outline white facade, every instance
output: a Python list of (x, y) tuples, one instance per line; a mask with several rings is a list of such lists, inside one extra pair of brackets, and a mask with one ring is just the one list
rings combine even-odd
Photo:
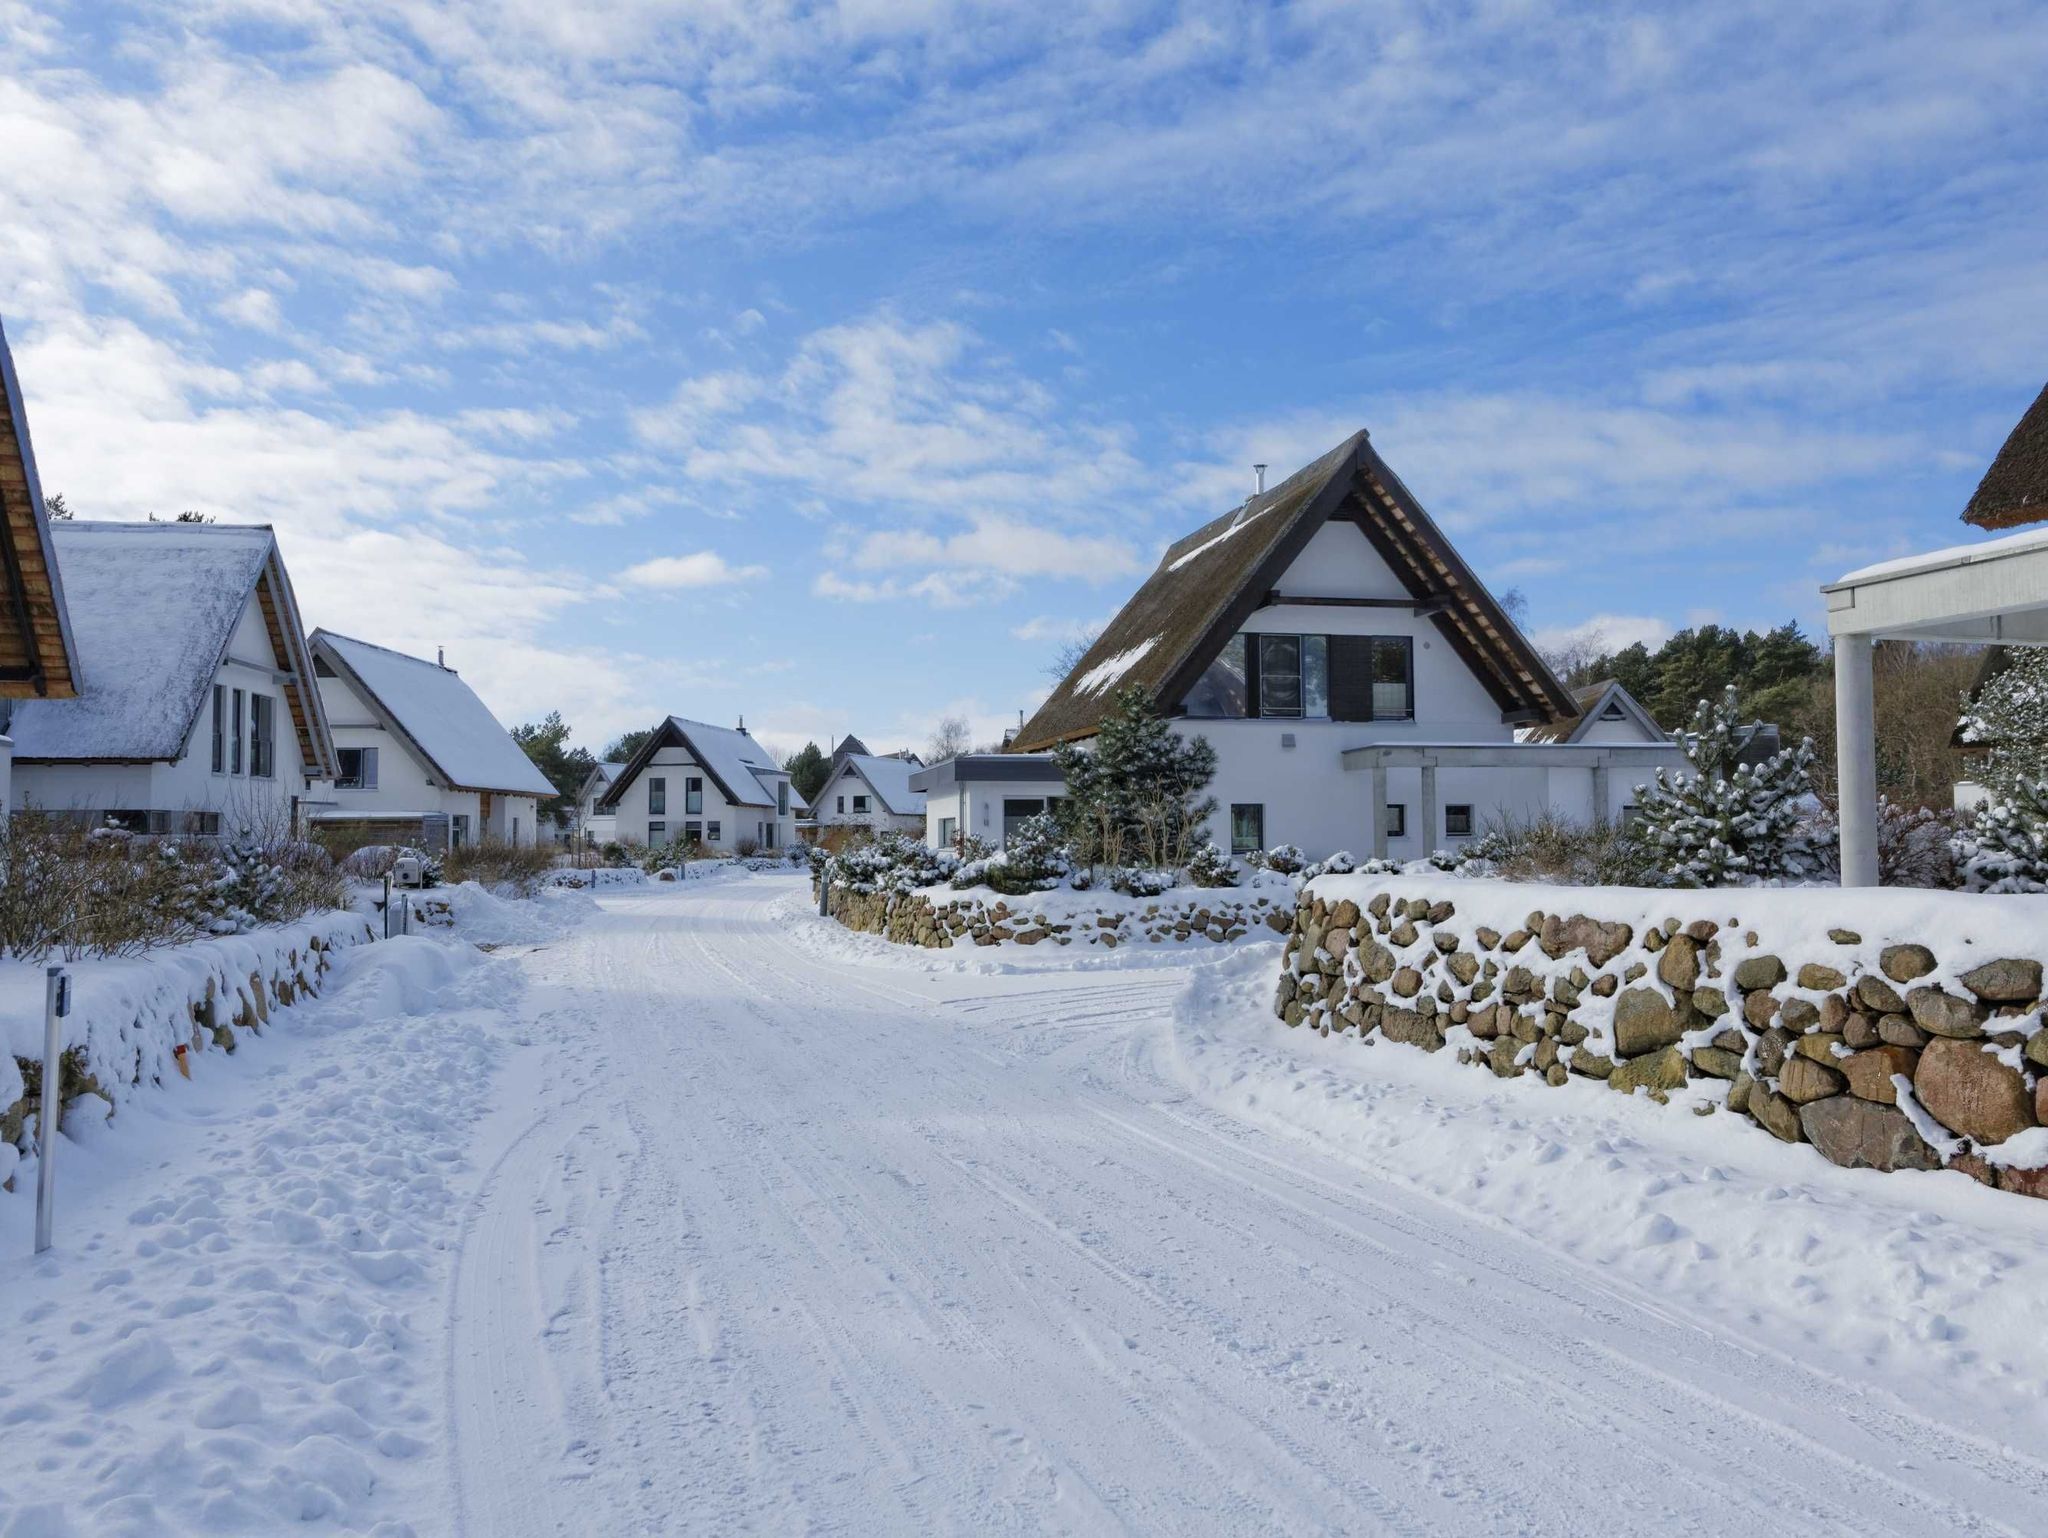
[(598, 847), (618, 840), (616, 814), (601, 807), (602, 798), (612, 783), (624, 770), (624, 763), (608, 761), (595, 765), (580, 788), (574, 813), (573, 836), (586, 846)]
[[(1584, 821), (1594, 814), (1593, 768), (1555, 767), (1521, 751), (1499, 705), (1428, 616), (1417, 612), (1402, 584), (1355, 525), (1332, 521), (1316, 532), (1275, 587), (1288, 595), (1381, 601), (1374, 607), (1286, 604), (1258, 608), (1242, 627), (1244, 635), (1365, 636), (1405, 639), (1411, 664), (1411, 705), (1406, 717), (1340, 722), (1321, 715), (1176, 719), (1179, 735), (1206, 738), (1218, 755), (1218, 769), (1207, 791), (1219, 804), (1207, 836), (1227, 851), (1294, 843), (1315, 859), (1340, 849), (1364, 856), (1375, 847), (1376, 816), (1384, 820), (1387, 857), (1408, 860), (1476, 838), (1500, 817), (1526, 819), (1547, 809)], [(1344, 766), (1348, 749), (1425, 745), (1488, 748), (1499, 762), (1430, 768), (1434, 805), (1427, 810), (1423, 767), (1387, 768), (1384, 810), (1375, 814), (1371, 773)], [(1603, 776), (1609, 818), (1624, 816), (1653, 761), (1683, 764), (1675, 745)]]
[(926, 844), (935, 848), (953, 848), (961, 838), (971, 836), (991, 847), (1000, 847), (1006, 842), (1006, 831), (1025, 819), (1048, 810), (1065, 795), (1065, 783), (1050, 755), (968, 754), (920, 769), (911, 783), (925, 795), (924, 830)]
[[(246, 830), (270, 837), (288, 834), (302, 803), (327, 800), (325, 782), (310, 775), (302, 760), (285, 686), (291, 674), (276, 653), (254, 591), (246, 599), (181, 750), (172, 758), (139, 762), (15, 759), (9, 806), (116, 819), (141, 831), (218, 833), (229, 837)], [(36, 702), (41, 709), (62, 709), (77, 702)], [(90, 654), (85, 658), (87, 698), (92, 687)], [(267, 747), (259, 738), (268, 720)]]
[(832, 828), (863, 828), (874, 832), (891, 831), (921, 836), (926, 830), (925, 794), (908, 788), (909, 777), (922, 766), (900, 759), (853, 756), (837, 760), (811, 811), (820, 834)]
[(801, 806), (787, 772), (743, 732), (672, 718), (657, 731), (651, 747), (636, 755), (607, 794), (616, 840), (623, 844), (653, 847), (694, 840), (708, 851), (731, 852), (744, 840), (763, 850), (785, 849), (796, 843), (796, 816)]

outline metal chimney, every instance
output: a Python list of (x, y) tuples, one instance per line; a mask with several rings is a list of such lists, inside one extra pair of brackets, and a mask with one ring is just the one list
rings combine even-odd
[(1255, 476), (1255, 494), (1263, 494), (1266, 488), (1266, 477), (1267, 465), (1263, 463), (1253, 465)]
[(445, 648), (441, 646), (437, 646), (437, 665), (445, 670), (446, 666), (445, 659)]

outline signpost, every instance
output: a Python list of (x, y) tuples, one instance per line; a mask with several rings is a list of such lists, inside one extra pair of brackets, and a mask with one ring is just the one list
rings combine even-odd
[(39, 1139), (35, 1251), (38, 1255), (51, 1248), (54, 1214), (54, 1156), (62, 1102), (62, 1020), (70, 1012), (70, 987), (68, 975), (61, 965), (46, 968), (46, 1023), (43, 1068), (40, 1090)]

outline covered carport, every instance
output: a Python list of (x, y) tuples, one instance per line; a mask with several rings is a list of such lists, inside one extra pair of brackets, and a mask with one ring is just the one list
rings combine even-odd
[[(2048, 528), (2032, 528), (1985, 542), (1934, 551), (1862, 568), (1823, 588), (1834, 649), (1842, 885), (1875, 886), (1879, 881), (1873, 655), (1878, 640), (2048, 646)], [(2048, 389), (2044, 389), (2009, 437), (1962, 516), (1965, 521), (1984, 529), (2006, 529), (2048, 521)]]

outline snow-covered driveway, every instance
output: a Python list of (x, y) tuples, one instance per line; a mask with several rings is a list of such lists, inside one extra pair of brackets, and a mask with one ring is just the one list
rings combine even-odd
[(924, 1532), (2038, 1533), (2048, 1526), (2048, 1467), (1970, 1430), (1931, 1388), (1917, 1410), (1861, 1388), (1838, 1359), (1800, 1360), (1707, 1317), (1289, 1137), (1191, 1100), (1174, 1068), (1167, 1014), (1183, 968), (1001, 972), (839, 962), (790, 934), (794, 877), (605, 895), (600, 918), (524, 959), (532, 1035), (552, 1043), (548, 1072), (509, 1075), (454, 1268), (447, 1331), (455, 1529), (470, 1536), (763, 1531)]

